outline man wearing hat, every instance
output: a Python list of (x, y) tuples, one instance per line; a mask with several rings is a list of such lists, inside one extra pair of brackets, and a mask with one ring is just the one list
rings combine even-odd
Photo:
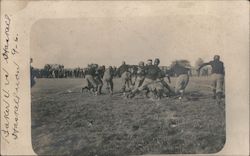
[(210, 65), (212, 68), (212, 85), (214, 97), (213, 95), (214, 100), (216, 97), (219, 101), (222, 97), (223, 91), (224, 77), (225, 73), (224, 69), (224, 65), (222, 61), (220, 61), (220, 57), (219, 55), (215, 55), (212, 61), (203, 64), (199, 67), (198, 72), (199, 74), (201, 69), (201, 68), (205, 66)]

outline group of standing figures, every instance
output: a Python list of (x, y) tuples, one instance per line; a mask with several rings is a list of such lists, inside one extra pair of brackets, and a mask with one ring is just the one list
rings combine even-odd
[[(168, 72), (163, 72), (159, 67), (160, 61), (157, 57), (154, 61), (150, 59), (145, 63), (141, 60), (136, 68), (132, 68), (123, 61), (121, 66), (115, 70), (110, 66), (106, 69), (102, 66), (100, 67), (96, 64), (92, 64), (87, 67), (85, 71), (85, 80), (87, 85), (82, 88), (82, 92), (86, 89), (90, 91), (96, 95), (102, 94), (102, 89), (104, 82), (107, 89), (112, 96), (113, 93), (114, 86), (113, 79), (116, 74), (121, 78), (122, 85), (120, 90), (126, 98), (132, 98), (138, 94), (144, 94), (147, 98), (150, 91), (155, 97), (159, 99), (165, 96), (178, 95), (180, 99), (184, 96), (185, 89), (189, 82), (189, 75), (190, 67), (183, 64), (177, 61), (173, 64)], [(212, 61), (203, 64), (197, 69), (198, 74), (203, 66), (210, 65), (212, 68), (212, 78), (213, 98), (221, 99), (223, 95), (224, 76), (225, 74), (224, 69), (224, 65), (222, 61), (220, 61), (220, 55), (215, 55)], [(171, 80), (169, 75), (176, 75), (177, 79), (173, 88), (170, 87)], [(163, 79), (167, 77), (168, 83)], [(132, 77), (134, 77), (134, 81), (132, 81)]]

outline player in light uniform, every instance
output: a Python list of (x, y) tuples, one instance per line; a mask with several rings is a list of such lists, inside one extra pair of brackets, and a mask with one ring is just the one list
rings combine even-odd
[(144, 62), (142, 61), (140, 62), (139, 62), (136, 73), (135, 78), (134, 86), (132, 92), (138, 89), (142, 84), (145, 78), (145, 69)]
[(121, 90), (125, 96), (126, 92), (125, 94), (126, 91), (126, 86), (130, 91), (131, 87), (130, 89), (131, 85), (132, 87), (131, 74), (128, 69), (129, 69), (129, 66), (124, 62), (126, 61), (123, 61), (121, 66), (117, 69), (117, 76), (118, 74), (120, 78), (121, 76), (122, 82), (122, 86)]
[(113, 93), (113, 77), (114, 75), (112, 66), (109, 66), (109, 68), (105, 70), (103, 78), (103, 80), (106, 84), (106, 88), (109, 92), (111, 96)]

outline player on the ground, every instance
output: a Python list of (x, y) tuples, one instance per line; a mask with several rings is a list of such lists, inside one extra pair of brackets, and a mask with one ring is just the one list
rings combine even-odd
[(148, 90), (153, 92), (157, 94), (158, 97), (161, 97), (162, 95), (163, 86), (159, 83), (156, 82), (157, 78), (159, 78), (160, 77), (162, 72), (158, 66), (152, 65), (152, 60), (148, 60), (147, 63), (147, 65), (145, 67), (145, 78), (143, 82), (140, 87), (137, 88), (132, 91), (127, 97), (130, 98), (134, 97), (136, 94), (144, 90)]
[(203, 64), (199, 67), (198, 72), (199, 73), (201, 68), (207, 65), (210, 65), (212, 68), (212, 76), (211, 74), (212, 79), (213, 95), (214, 100), (216, 97), (219, 101), (222, 98), (223, 94), (224, 77), (225, 74), (224, 65), (222, 61), (220, 61), (220, 57), (219, 55), (215, 55), (212, 61)]
[[(168, 82), (171, 83), (170, 77), (167, 75), (167, 77), (163, 71), (162, 71), (159, 78), (158, 77), (158, 81), (160, 81), (164, 87), (168, 90), (169, 93), (173, 93), (173, 92), (169, 85), (164, 81), (164, 79), (165, 75), (168, 79)], [(154, 65), (158, 67), (160, 63), (160, 61), (157, 57), (154, 61)]]

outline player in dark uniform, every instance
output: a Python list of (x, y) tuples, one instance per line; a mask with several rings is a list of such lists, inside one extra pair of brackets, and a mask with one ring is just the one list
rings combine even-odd
[(188, 67), (182, 64), (178, 61), (176, 61), (173, 65), (170, 70), (170, 72), (176, 75), (177, 75), (177, 79), (175, 85), (175, 94), (180, 95), (179, 99), (182, 99), (184, 95), (184, 92), (188, 84), (189, 80), (189, 74), (188, 74), (190, 70), (190, 67)]
[(224, 65), (222, 61), (220, 61), (220, 57), (219, 55), (215, 55), (213, 59), (214, 60), (209, 62), (201, 65), (198, 70), (198, 73), (200, 73), (200, 69), (205, 66), (208, 65), (210, 65), (212, 68), (212, 76), (211, 74), (212, 80), (213, 96), (214, 100), (216, 97), (219, 101), (222, 98), (223, 94), (224, 77), (225, 74)]
[(132, 91), (127, 97), (130, 98), (134, 97), (136, 94), (144, 90), (152, 91), (157, 94), (158, 94), (157, 96), (161, 97), (162, 92), (163, 88), (164, 87), (155, 81), (160, 77), (161, 77), (162, 72), (158, 66), (152, 65), (152, 60), (148, 60), (147, 63), (147, 65), (145, 67), (145, 77), (143, 82), (140, 87), (137, 88)]
[[(170, 77), (167, 75), (162, 71), (160, 75), (158, 76), (160, 76), (158, 80), (162, 83), (163, 86), (167, 89), (169, 93), (173, 93), (173, 92), (169, 85), (164, 81), (164, 77), (167, 77), (169, 83), (171, 83)], [(154, 62), (154, 65), (158, 67), (160, 63), (160, 61), (157, 57)]]
[(86, 67), (85, 76), (86, 74), (85, 78), (87, 86), (86, 86), (82, 88), (82, 93), (84, 89), (87, 89), (91, 91), (96, 95), (98, 94), (98, 83), (95, 79), (96, 73), (96, 67), (97, 69), (96, 65), (91, 64), (90, 66), (89, 64), (87, 69)]
[(30, 83), (32, 88), (34, 86), (36, 82), (35, 81), (35, 76), (33, 67), (31, 65), (33, 63), (33, 59), (31, 57), (30, 61)]
[(94, 78), (97, 83), (98, 87), (97, 90), (97, 94), (102, 94), (102, 89), (103, 83), (102, 79), (104, 75), (105, 70), (105, 66), (100, 66), (99, 68), (97, 64), (95, 69), (95, 71), (96, 69)]
[(125, 94), (126, 91), (126, 85), (129, 90), (130, 90), (131, 85), (132, 87), (131, 73), (129, 71), (129, 66), (124, 62), (126, 61), (123, 61), (121, 66), (117, 69), (117, 74), (120, 78), (121, 76), (122, 82), (122, 86), (121, 90), (125, 96), (126, 92)]

